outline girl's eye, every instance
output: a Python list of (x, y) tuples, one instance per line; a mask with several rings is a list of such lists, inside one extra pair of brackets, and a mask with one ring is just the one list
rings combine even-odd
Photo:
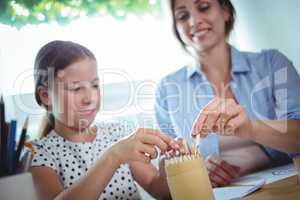
[(80, 87), (76, 87), (72, 86), (73, 87), (68, 87), (67, 89), (72, 92), (78, 92), (80, 89)]
[(78, 92), (80, 89), (80, 87), (76, 88), (72, 88), (71, 91), (76, 92)]
[(91, 85), (94, 86), (92, 87), (98, 89), (99, 88), (99, 84), (95, 84)]

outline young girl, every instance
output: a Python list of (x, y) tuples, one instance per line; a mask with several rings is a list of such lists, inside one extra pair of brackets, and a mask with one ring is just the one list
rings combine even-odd
[[(99, 109), (100, 102), (99, 80), (97, 74), (97, 65), (95, 57), (88, 49), (76, 43), (64, 41), (53, 41), (44, 46), (38, 53), (35, 62), (35, 95), (37, 102), (47, 110), (48, 122), (44, 130), (44, 137), (40, 140), (33, 142), (35, 146), (35, 153), (30, 170), (33, 176), (41, 200), (42, 199), (140, 199), (135, 182), (136, 181), (148, 192), (157, 198), (169, 198), (169, 192), (162, 166), (159, 171), (149, 163), (150, 159), (157, 158), (156, 146), (163, 152), (172, 149), (179, 149), (178, 143), (161, 133), (151, 129), (139, 129), (131, 134), (124, 125), (103, 123), (90, 127)], [(120, 138), (125, 135), (129, 135), (124, 138)]]

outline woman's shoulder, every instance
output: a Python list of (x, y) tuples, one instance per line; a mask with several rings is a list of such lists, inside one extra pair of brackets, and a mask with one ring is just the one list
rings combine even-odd
[(245, 57), (248, 61), (252, 62), (259, 63), (259, 62), (265, 64), (271, 64), (277, 61), (288, 61), (288, 58), (282, 52), (277, 49), (263, 49), (261, 50), (256, 52), (244, 51), (239, 51), (241, 55)]
[(177, 69), (162, 77), (161, 82), (171, 82), (175, 81), (177, 82), (182, 80), (186, 78), (189, 71), (191, 67), (191, 64), (188, 64), (184, 65), (178, 69)]
[(263, 50), (256, 52), (242, 51), (238, 51), (237, 56), (232, 58), (236, 60), (237, 60), (238, 63), (243, 63), (248, 66), (248, 68), (256, 73), (261, 73), (264, 75), (268, 75), (273, 72), (278, 70), (286, 66), (291, 66), (291, 61), (281, 52), (277, 49), (263, 49)]

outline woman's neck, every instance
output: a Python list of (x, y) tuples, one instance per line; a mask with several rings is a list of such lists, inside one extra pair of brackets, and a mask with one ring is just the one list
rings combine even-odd
[(200, 62), (201, 66), (201, 70), (208, 76), (219, 77), (220, 79), (221, 80), (226, 81), (227, 78), (231, 71), (231, 53), (230, 46), (225, 42), (224, 42), (204, 52), (200, 52), (198, 55), (198, 61)]
[(56, 120), (55, 122), (55, 126), (54, 130), (57, 131), (55, 132), (67, 140), (71, 141), (72, 142), (92, 142), (94, 139), (96, 135), (96, 131), (97, 131), (95, 127), (89, 127), (85, 129), (80, 130), (74, 127), (70, 127)]

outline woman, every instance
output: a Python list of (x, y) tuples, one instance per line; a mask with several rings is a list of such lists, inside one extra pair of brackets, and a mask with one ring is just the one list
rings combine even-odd
[(177, 38), (185, 50), (194, 57), (197, 64), (193, 66), (186, 66), (162, 79), (158, 88), (156, 98), (156, 117), (161, 130), (173, 137), (185, 137), (190, 143), (196, 135), (201, 135), (200, 151), (205, 158), (211, 181), (213, 186), (223, 186), (229, 184), (232, 180), (241, 175), (266, 167), (291, 162), (290, 157), (285, 152), (300, 152), (300, 146), (300, 116), (300, 93), (300, 81), (299, 76), (292, 64), (286, 57), (276, 50), (267, 50), (259, 53), (241, 52), (228, 44), (228, 38), (234, 26), (235, 18), (235, 10), (230, 0), (169, 0), (173, 18), (173, 28)]
[(76, 43), (65, 41), (54, 41), (47, 44), (38, 52), (35, 62), (35, 96), (38, 104), (45, 108), (49, 117), (49, 121), (45, 129), (43, 138), (34, 142), (35, 152), (30, 170), (32, 174), (41, 199), (140, 199), (135, 181), (139, 183), (145, 190), (158, 199), (169, 199), (170, 195), (165, 177), (163, 162), (161, 163), (159, 172), (149, 161), (157, 157), (156, 146), (163, 152), (169, 149), (179, 149), (178, 143), (158, 131), (150, 129), (139, 129), (135, 131), (128, 130), (125, 126), (114, 123), (98, 123), (94, 128), (91, 125), (100, 107), (100, 100), (99, 79), (97, 73), (97, 64), (95, 56), (86, 48)]

